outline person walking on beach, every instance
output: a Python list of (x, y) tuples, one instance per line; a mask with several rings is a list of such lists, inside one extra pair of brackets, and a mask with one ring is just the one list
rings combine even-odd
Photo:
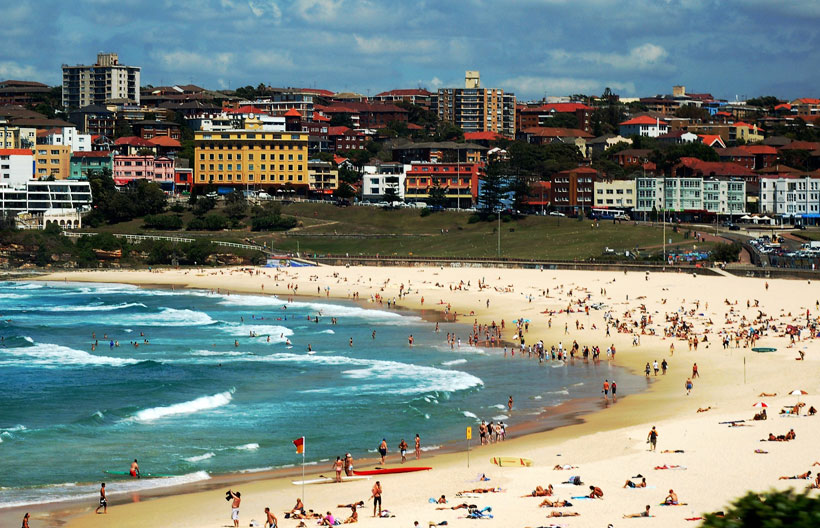
[(30, 528), (29, 525), (29, 519), (30, 515), (27, 511), (24, 516), (22, 522), (22, 528)]
[(613, 401), (616, 401), (617, 399), (616, 394), (617, 386), (615, 381), (613, 379), (613, 382), (611, 384), (611, 392), (613, 397)]
[(277, 519), (273, 513), (271, 512), (269, 507), (265, 508), (266, 519), (265, 523), (264, 528), (277, 528), (277, 523), (278, 523)]
[(333, 468), (335, 471), (336, 476), (335, 481), (337, 482), (341, 482), (341, 473), (343, 469), (344, 463), (341, 459), (341, 457), (337, 456), (337, 458), (334, 464), (333, 463)]
[(605, 399), (608, 400), (608, 398), (609, 388), (610, 388), (608, 380), (605, 380), (604, 384), (603, 382), (603, 387), (602, 391), (604, 394)]
[(388, 452), (387, 443), (385, 438), (384, 437), (378, 448), (378, 449), (380, 456), (380, 463), (383, 465), (385, 462), (385, 458)]
[(416, 460), (419, 460), (420, 458), (421, 447), (420, 446), (420, 438), (419, 434), (415, 434), (415, 454)]
[(659, 365), (657, 361), (658, 360), (654, 360), (653, 365), (654, 375), (657, 376), (659, 371)]
[(234, 492), (231, 490), (229, 490), (229, 494), (232, 499), (231, 508), (231, 519), (233, 520), (233, 524), (235, 528), (239, 528), (239, 509), (241, 501), (241, 496), (240, 492)]
[(655, 426), (653, 426), (648, 435), (647, 441), (650, 445), (650, 451), (655, 451), (657, 442), (658, 434)]
[(353, 475), (353, 458), (351, 454), (346, 452), (345, 459), (344, 463), (345, 461), (344, 467), (345, 473), (348, 477)]
[(99, 506), (96, 508), (95, 513), (99, 513), (100, 508), (103, 508), (103, 513), (107, 515), (107, 500), (105, 488), (105, 482), (101, 483), (100, 493)]
[(376, 517), (377, 513), (377, 506), (378, 508), (378, 515), (381, 516), (382, 510), (382, 489), (379, 481), (376, 482), (372, 489), (372, 493), (371, 498), (373, 501), (373, 516)]
[(647, 361), (645, 368), (645, 376), (648, 378), (650, 376), (651, 368), (649, 363)]
[(401, 462), (402, 464), (406, 462), (406, 453), (408, 446), (408, 445), (404, 439), (402, 438), (398, 447), (401, 455)]
[(139, 478), (141, 477), (137, 459), (134, 459), (133, 463), (132, 463), (130, 468), (129, 473), (132, 478)]
[(668, 368), (668, 364), (665, 358), (662, 361), (661, 365), (662, 369), (662, 374), (665, 375)]
[(699, 375), (697, 363), (694, 363), (692, 369), (692, 378), (699, 377)]
[(692, 384), (691, 378), (687, 378), (687, 380), (685, 384), (686, 392), (687, 390), (686, 394), (689, 395), (693, 387), (693, 382)]

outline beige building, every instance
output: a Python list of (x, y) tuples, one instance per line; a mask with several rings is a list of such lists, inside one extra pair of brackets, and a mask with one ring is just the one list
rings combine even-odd
[(44, 179), (52, 176), (56, 179), (60, 180), (69, 178), (70, 172), (70, 166), (71, 148), (67, 145), (37, 145), (34, 149), (35, 172), (34, 177), (38, 179)]
[(636, 184), (635, 180), (606, 180), (594, 182), (594, 208), (601, 208), (630, 210), (637, 205), (636, 196)]
[(338, 188), (338, 170), (332, 163), (316, 160), (310, 160), (308, 163), (309, 189), (311, 193), (323, 195), (332, 195), (334, 191)]
[(432, 105), (441, 120), (449, 121), (459, 127), (465, 132), (495, 132), (510, 137), (515, 137), (515, 120), (516, 104), (515, 95), (496, 88), (481, 88), (480, 83), (480, 75), (478, 71), (467, 71), (465, 77), (465, 88), (445, 88), (439, 89)]
[(19, 127), (9, 125), (5, 123), (0, 123), (0, 149), (16, 149), (20, 148), (20, 131)]
[(140, 101), (140, 67), (128, 66), (119, 63), (118, 54), (114, 53), (99, 53), (95, 65), (62, 65), (63, 77), (62, 103), (65, 108), (73, 108), (77, 109), (92, 105), (103, 105), (111, 101), (118, 101), (125, 100), (132, 101), (138, 105)]

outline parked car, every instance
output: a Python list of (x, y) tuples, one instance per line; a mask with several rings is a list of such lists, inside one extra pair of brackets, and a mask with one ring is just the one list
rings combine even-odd
[(738, 231), (740, 230), (740, 226), (736, 224), (730, 224), (727, 228), (731, 231)]
[(566, 215), (560, 212), (556, 211), (553, 211), (549, 213), (550, 216), (563, 217), (567, 216)]

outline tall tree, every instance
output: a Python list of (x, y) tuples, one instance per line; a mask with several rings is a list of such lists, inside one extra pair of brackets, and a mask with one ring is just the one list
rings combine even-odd
[(479, 203), (481, 208), (487, 211), (492, 212), (500, 208), (506, 185), (505, 176), (508, 165), (506, 162), (492, 161), (486, 167), (482, 179), (482, 185), (479, 197)]
[(446, 189), (440, 185), (439, 179), (433, 179), (433, 185), (428, 188), (428, 205), (435, 207), (446, 207), (448, 200), (446, 193)]

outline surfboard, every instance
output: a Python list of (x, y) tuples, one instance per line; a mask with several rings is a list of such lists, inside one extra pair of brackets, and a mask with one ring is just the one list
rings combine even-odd
[(518, 466), (523, 466), (528, 467), (532, 466), (532, 460), (528, 458), (523, 458), (515, 457), (506, 456), (502, 457), (494, 457), (490, 458), (490, 463), (497, 465), (501, 467)]
[[(140, 473), (140, 478), (162, 478), (175, 477), (179, 475), (164, 474)], [(119, 471), (105, 470), (102, 472), (109, 475), (118, 476), (126, 476), (130, 477), (130, 471)]]
[(756, 348), (752, 348), (752, 351), (759, 353), (767, 353), (774, 352), (778, 349), (771, 347), (754, 347)]
[[(335, 478), (329, 477), (320, 476), (319, 478), (306, 480), (302, 481), (292, 481), (292, 485), (307, 485), (329, 483), (335, 483)], [(342, 476), (342, 482), (358, 480), (366, 480), (372, 478), (369, 476)]]
[(395, 468), (381, 468), (372, 470), (358, 471), (353, 471), (354, 475), (360, 476), (371, 475), (376, 475), (391, 474), (412, 472), (423, 471), (433, 469), (430, 467), (399, 467)]

